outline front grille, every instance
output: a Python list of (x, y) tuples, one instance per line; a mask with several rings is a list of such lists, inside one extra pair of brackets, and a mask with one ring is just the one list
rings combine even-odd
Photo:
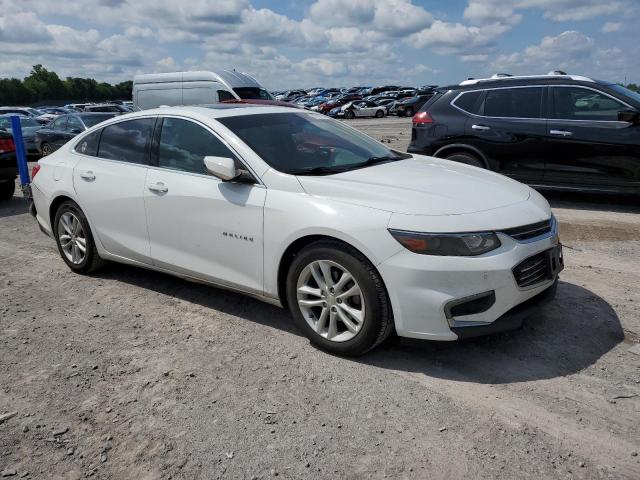
[(552, 278), (551, 259), (551, 250), (547, 250), (528, 258), (513, 268), (513, 273), (518, 286), (522, 288), (532, 286), (538, 283), (548, 280)]
[(552, 219), (523, 226), (502, 230), (502, 232), (518, 241), (522, 241), (537, 237), (550, 232), (552, 228)]

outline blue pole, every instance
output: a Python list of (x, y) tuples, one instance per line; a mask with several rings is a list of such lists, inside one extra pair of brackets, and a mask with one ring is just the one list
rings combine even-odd
[(28, 169), (27, 160), (22, 133), (20, 118), (19, 116), (11, 116), (11, 125), (12, 133), (16, 150), (16, 159), (20, 178), (20, 182), (22, 186), (28, 185), (30, 183), (30, 179)]

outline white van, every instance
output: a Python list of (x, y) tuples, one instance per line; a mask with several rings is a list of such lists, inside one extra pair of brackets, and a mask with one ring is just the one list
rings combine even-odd
[(204, 71), (194, 71), (136, 75), (133, 84), (133, 94), (134, 110), (142, 110), (164, 106), (213, 104), (227, 100), (253, 99), (268, 100), (274, 100), (266, 89), (254, 78), (244, 73), (233, 71), (223, 70), (218, 72)]

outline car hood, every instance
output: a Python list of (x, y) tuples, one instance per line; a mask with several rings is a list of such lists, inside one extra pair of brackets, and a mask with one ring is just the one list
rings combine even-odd
[(414, 215), (455, 215), (490, 210), (525, 201), (529, 198), (531, 189), (525, 185), (493, 172), (446, 160), (414, 154), (414, 159), (403, 160), (373, 166), (333, 175), (319, 176), (298, 176), (300, 183), (308, 194), (343, 202), (396, 213)]

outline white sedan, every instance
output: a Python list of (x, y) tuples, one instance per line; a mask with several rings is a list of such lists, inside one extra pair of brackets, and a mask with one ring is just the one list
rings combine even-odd
[(359, 355), (378, 345), (394, 330), (399, 336), (448, 341), (517, 327), (544, 300), (553, 296), (563, 261), (555, 224), (546, 200), (527, 186), (492, 172), (446, 160), (397, 152), (346, 125), (316, 113), (279, 107), (219, 104), (213, 107), (168, 107), (124, 115), (95, 126), (38, 163), (33, 182), (34, 207), (41, 229), (55, 239), (63, 261), (76, 273), (91, 273), (108, 260), (140, 266), (244, 293), (289, 309), (299, 328), (319, 347), (338, 354)]
[(334, 116), (350, 119), (358, 117), (372, 117), (381, 118), (385, 116), (386, 112), (386, 108), (375, 103), (372, 101), (360, 100), (356, 101), (350, 102), (338, 108)]

